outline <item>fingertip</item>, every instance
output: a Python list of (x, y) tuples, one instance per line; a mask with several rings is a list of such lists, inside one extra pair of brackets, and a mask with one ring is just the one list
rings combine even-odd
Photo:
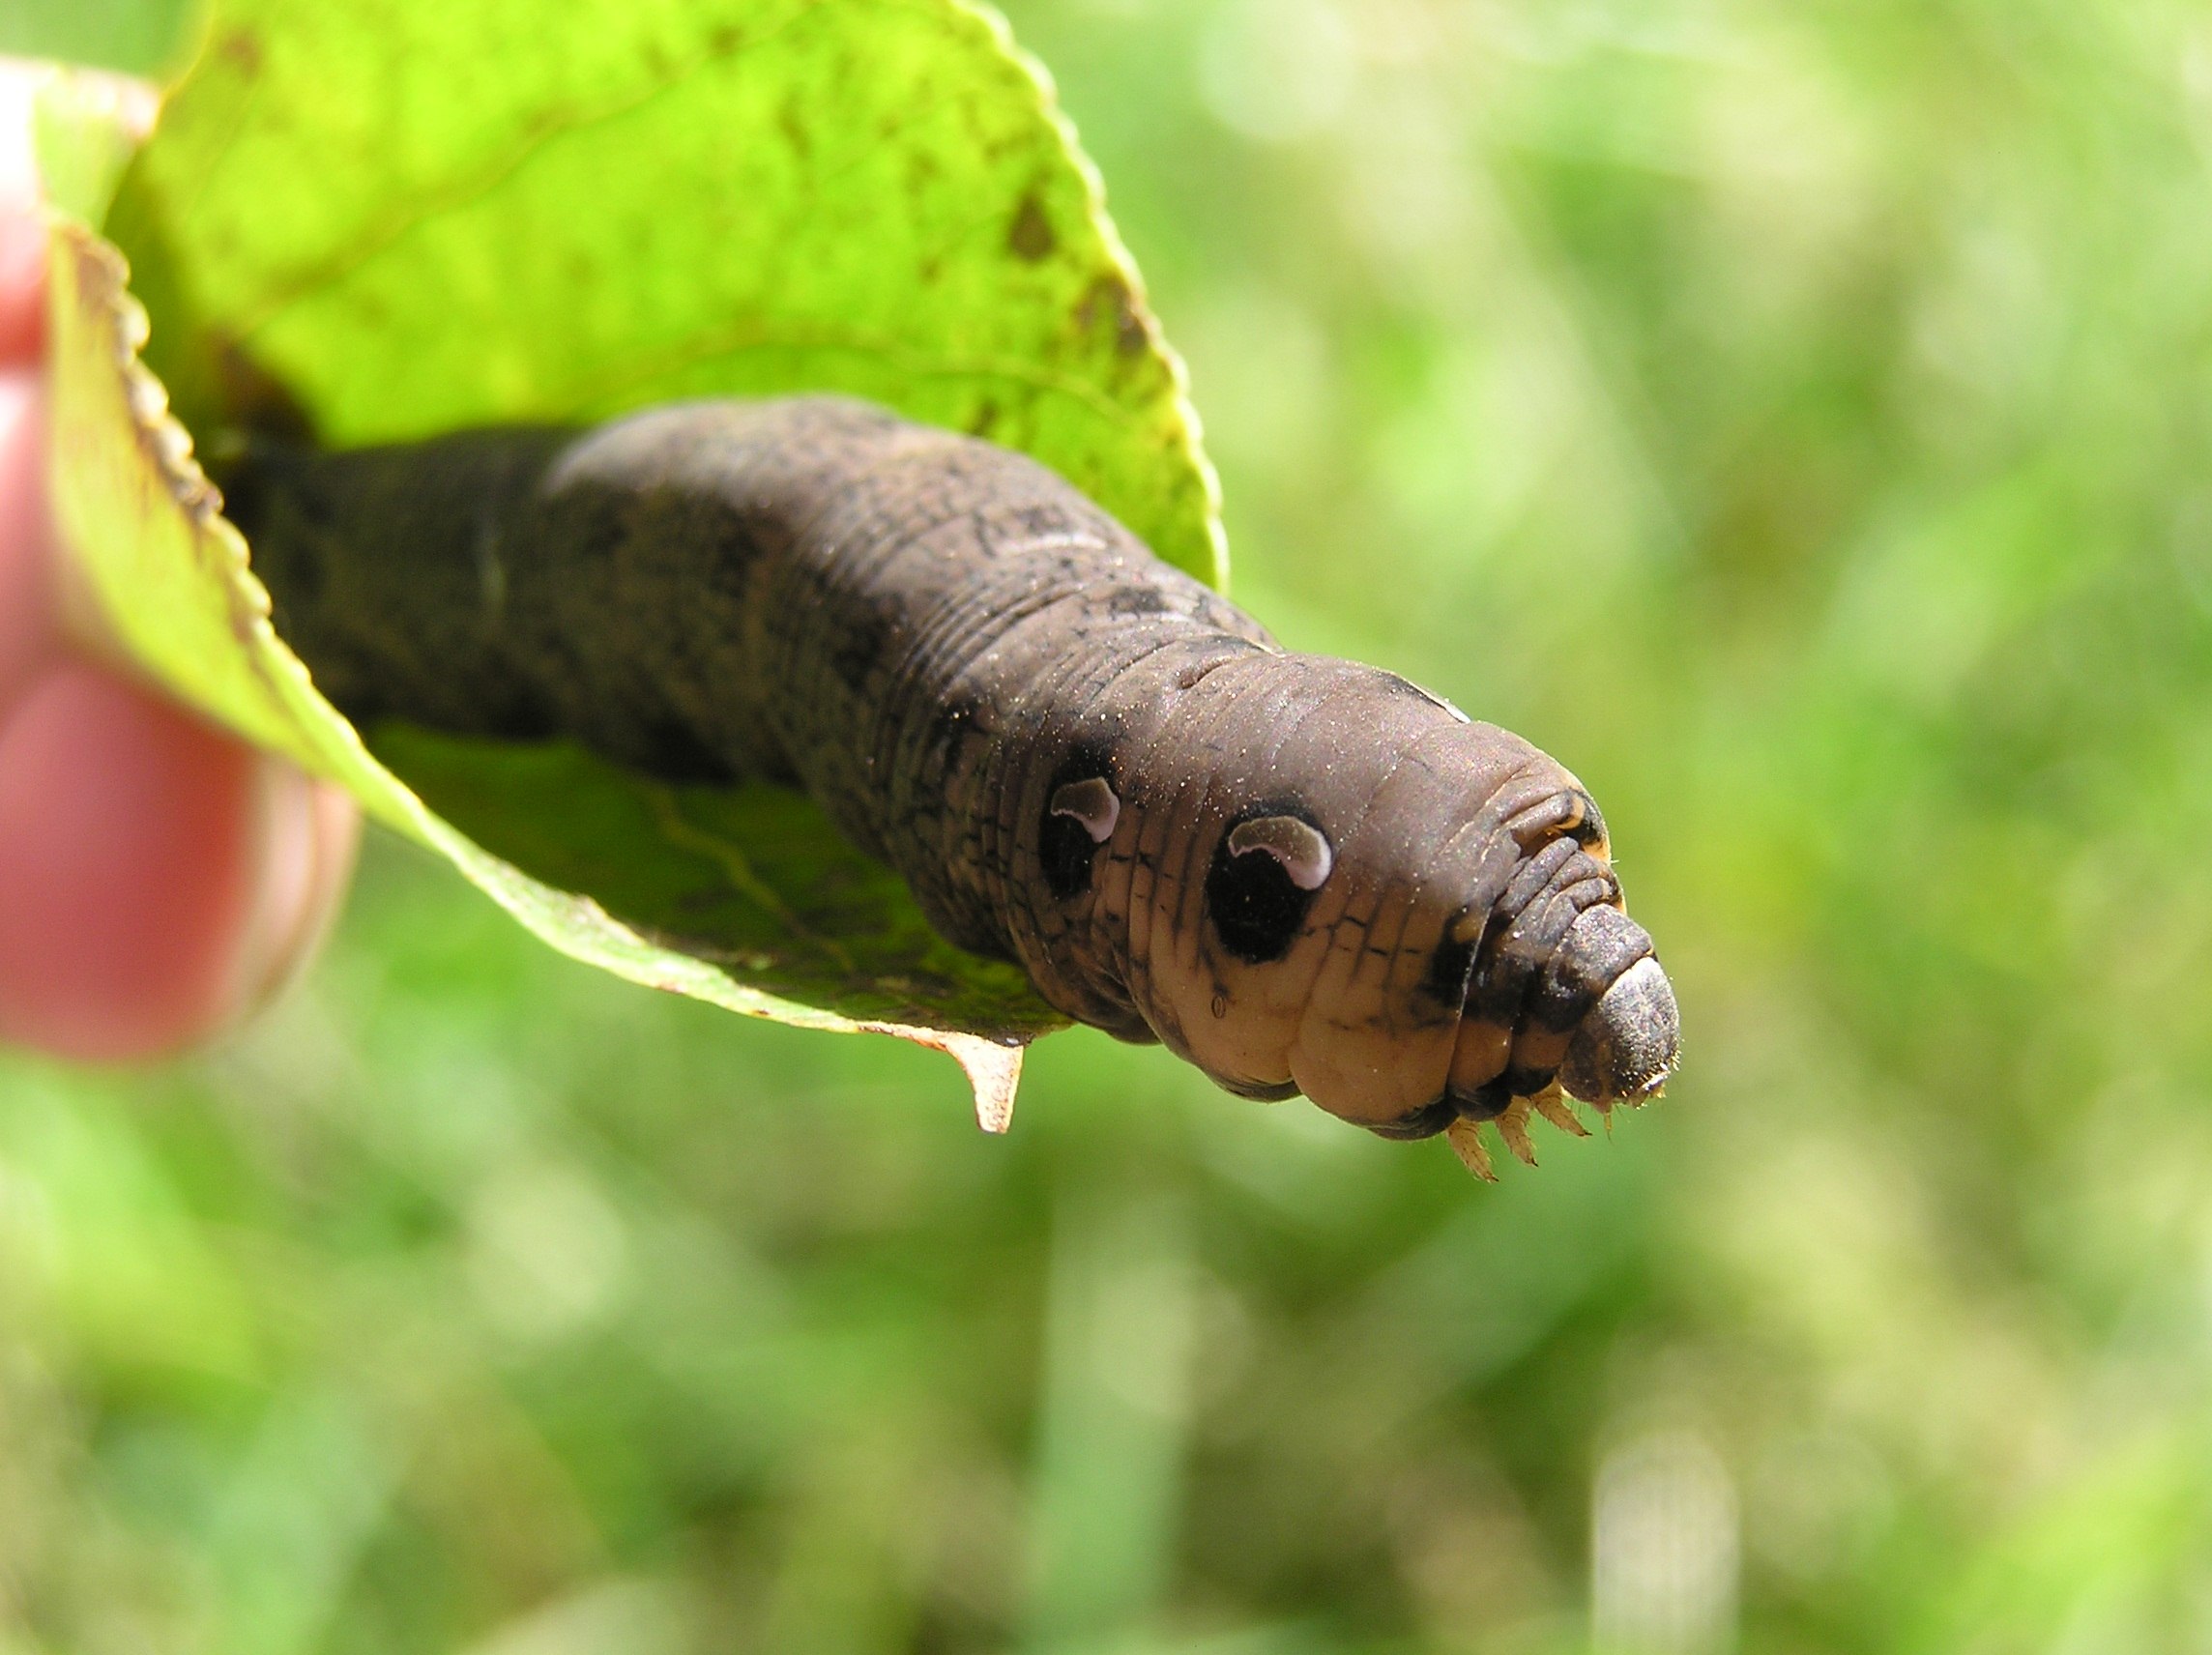
[[(358, 815), (349, 797), (235, 740), (149, 689), (62, 653), (51, 617), (51, 532), (44, 509), (44, 434), (38, 367), (44, 349), (47, 228), (30, 140), (32, 97), (52, 67), (0, 60), (0, 1037), (96, 1061), (157, 1057), (205, 1037), (264, 1002), (309, 956), (339, 904), (358, 839)], [(117, 77), (107, 90), (140, 131), (151, 122), (152, 91)]]
[(0, 200), (0, 363), (32, 363), (44, 356), (45, 329), (45, 280), (48, 228), (36, 205), (25, 206)]
[(43, 193), (34, 150), (34, 105), (39, 85), (54, 72), (50, 66), (0, 59), (0, 363), (32, 363), (43, 354), (44, 332), (44, 278), (48, 231), (41, 202)]
[(333, 911), (352, 854), (353, 817), (295, 772), (280, 778), (268, 759), (143, 687), (73, 659), (44, 672), (0, 727), (0, 1036), (89, 1061), (161, 1057), (206, 1037), (258, 1002), (298, 965)]
[(318, 951), (340, 908), (352, 875), (360, 835), (360, 811), (350, 793), (333, 783), (309, 777), (282, 759), (261, 754), (253, 781), (256, 840), (254, 895), (233, 959), (218, 1016), (221, 1022), (239, 1021), (260, 1009), (291, 983)]

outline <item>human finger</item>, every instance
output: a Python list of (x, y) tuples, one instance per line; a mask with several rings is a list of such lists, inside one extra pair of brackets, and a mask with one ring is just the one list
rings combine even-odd
[(66, 658), (44, 671), (0, 724), (0, 1036), (82, 1060), (122, 1060), (164, 1055), (207, 1036), (260, 1002), (310, 953), (335, 906), (351, 863), (358, 820), (345, 796), (210, 726), (157, 693), (89, 663)]

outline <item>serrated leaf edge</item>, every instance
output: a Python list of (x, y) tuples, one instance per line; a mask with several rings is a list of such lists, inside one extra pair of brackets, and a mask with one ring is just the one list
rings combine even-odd
[[(253, 573), (245, 537), (221, 513), (221, 497), (199, 463), (192, 435), (171, 415), (167, 391), (140, 358), (152, 327), (143, 305), (130, 293), (128, 262), (121, 250), (77, 219), (50, 212), (49, 304), (52, 338), (69, 339), (80, 321), (98, 331), (133, 440), (160, 481), (168, 505), (185, 517), (191, 541), (213, 560), (247, 664), (268, 687), (267, 701), (295, 740), (275, 743), (304, 767), (344, 784), (377, 820), (443, 856), (529, 931), (558, 951), (632, 982), (694, 998), (735, 1012), (823, 1031), (887, 1033), (946, 1054), (958, 1060), (974, 1090), (978, 1120), (988, 1131), (1004, 1131), (1010, 1118), (1026, 1042), (887, 1022), (856, 1020), (746, 987), (704, 962), (655, 945), (587, 896), (550, 887), (485, 851), (446, 823), (376, 759), (352, 724), (315, 691), (311, 672), (274, 631), (269, 594)], [(78, 638), (95, 653), (160, 681), (167, 691), (266, 746), (272, 732), (247, 729), (190, 683), (176, 679), (131, 652), (93, 579), (64, 555), (70, 617)], [(50, 484), (65, 546), (69, 539), (72, 489), (56, 441)], [(319, 711), (322, 730), (311, 729), (292, 703), (295, 695)], [(56, 421), (66, 417), (67, 388), (57, 388)], [(81, 318), (63, 313), (73, 300), (85, 305)]]

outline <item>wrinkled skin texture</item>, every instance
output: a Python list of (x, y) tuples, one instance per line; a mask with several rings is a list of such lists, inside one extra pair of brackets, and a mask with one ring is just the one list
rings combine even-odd
[(1661, 1084), (1674, 1060), (1674, 1002), (1645, 935), (1622, 915), (1598, 809), (1569, 771), (1526, 742), (1375, 668), (1280, 651), (1252, 619), (1164, 563), (1061, 479), (1025, 457), (842, 399), (678, 404), (586, 433), (504, 429), (339, 455), (256, 441), (221, 479), (286, 636), (337, 705), (360, 719), (392, 714), (455, 732), (517, 738), (566, 734), (648, 773), (692, 779), (760, 774), (803, 785), (855, 843), (901, 872), (935, 927), (964, 947), (1016, 960), (1057, 1007), (1127, 1039), (1160, 1039), (1232, 1091), (1268, 1098), (1302, 1091), (1331, 1113), (1393, 1136), (1424, 1136), (1545, 1092), (1565, 1064), (1591, 1102), (1639, 1101)]

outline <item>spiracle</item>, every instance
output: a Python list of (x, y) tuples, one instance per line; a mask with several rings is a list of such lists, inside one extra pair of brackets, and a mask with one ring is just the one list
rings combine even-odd
[(1395, 1139), (1446, 1133), (1475, 1171), (1490, 1170), (1473, 1125), (1489, 1120), (1526, 1159), (1530, 1113), (1580, 1133), (1566, 1095), (1605, 1110), (1655, 1096), (1677, 1059), (1678, 1012), (1648, 935), (1626, 915), (1599, 807), (1570, 771), (1521, 739), (1378, 668), (1281, 650), (1256, 621), (1165, 563), (1053, 471), (1014, 452), (839, 397), (671, 404), (588, 430), (504, 427), (345, 452), (259, 439), (245, 443), (219, 478), (285, 638), (349, 716), (395, 716), (463, 735), (574, 738), (621, 764), (672, 780), (769, 777), (804, 787), (853, 843), (899, 871), (937, 931), (967, 949), (1013, 960), (1062, 1012), (1126, 1039), (1161, 1041), (1232, 1092), (1267, 1099), (1302, 1092), (1329, 1113)]

